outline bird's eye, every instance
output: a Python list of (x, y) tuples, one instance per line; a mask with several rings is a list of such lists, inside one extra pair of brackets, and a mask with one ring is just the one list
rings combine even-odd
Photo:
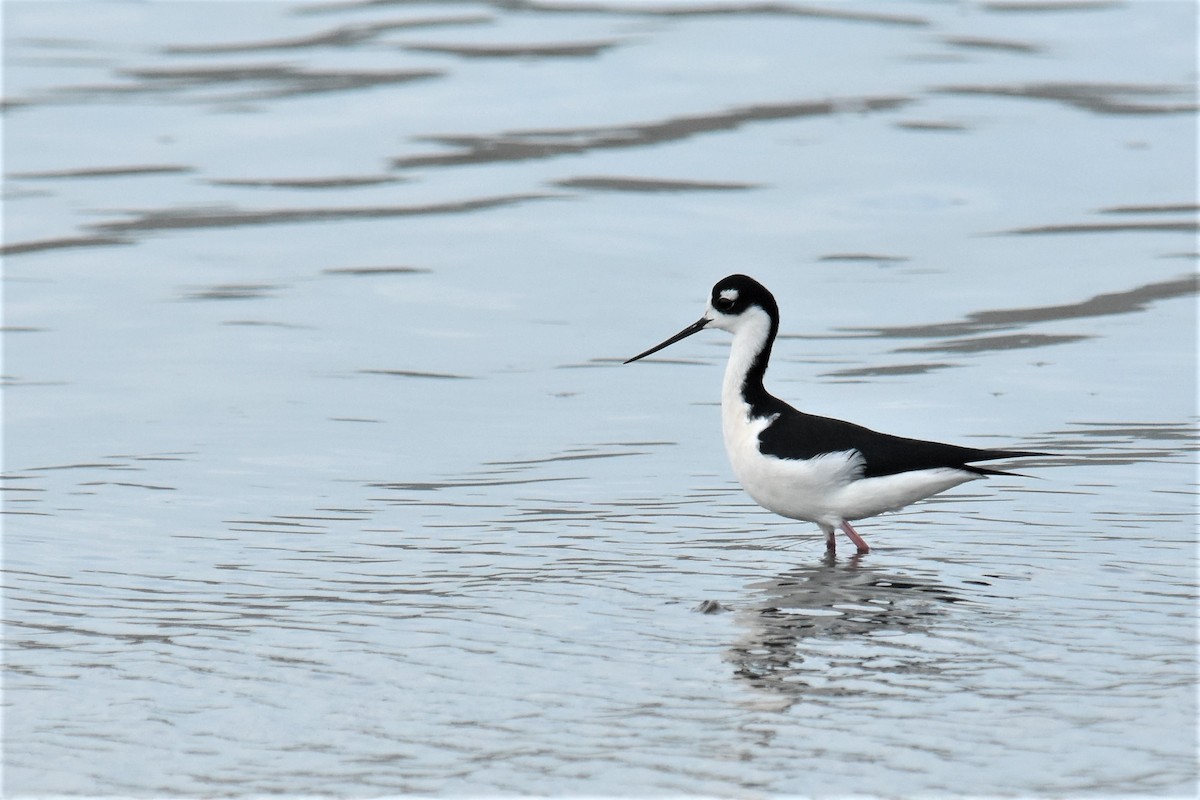
[(717, 309), (724, 312), (730, 311), (734, 307), (734, 302), (731, 298), (725, 297), (719, 297), (714, 300), (713, 306)]

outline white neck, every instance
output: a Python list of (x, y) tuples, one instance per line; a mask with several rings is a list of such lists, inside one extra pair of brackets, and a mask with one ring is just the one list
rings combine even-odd
[(744, 420), (748, 409), (742, 391), (747, 374), (767, 343), (771, 327), (771, 320), (766, 312), (754, 307), (740, 317), (737, 325), (732, 331), (734, 336), (723, 380), (722, 399), (723, 420), (728, 427), (732, 415)]

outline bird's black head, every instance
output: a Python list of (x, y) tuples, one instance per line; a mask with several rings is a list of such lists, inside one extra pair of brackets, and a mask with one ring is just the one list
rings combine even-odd
[(762, 284), (746, 275), (736, 274), (722, 279), (714, 285), (711, 293), (709, 314), (713, 317), (710, 321), (711, 326), (733, 331), (738, 327), (738, 320), (754, 308), (762, 309), (773, 322), (777, 323), (779, 314), (777, 304), (773, 296)]
[(756, 349), (763, 354), (763, 366), (778, 327), (778, 307), (774, 298), (764, 286), (748, 276), (736, 274), (722, 279), (713, 288), (705, 314), (699, 320), (668, 339), (625, 362), (629, 363), (643, 358), (708, 327), (719, 328), (736, 334), (741, 330), (759, 342)]

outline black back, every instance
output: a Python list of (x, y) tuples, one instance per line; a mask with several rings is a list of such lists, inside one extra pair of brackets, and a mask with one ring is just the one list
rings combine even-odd
[(803, 413), (772, 396), (772, 404), (754, 407), (754, 416), (780, 414), (759, 436), (761, 453), (786, 459), (807, 459), (829, 452), (857, 450), (865, 461), (863, 477), (867, 478), (941, 467), (951, 467), (982, 475), (1010, 474), (1002, 471), (973, 466), (970, 462), (1035, 455), (1030, 452), (971, 448), (885, 434), (845, 421)]
[[(758, 282), (744, 275), (731, 275), (713, 286), (711, 302), (715, 308), (726, 313), (740, 313), (751, 305), (759, 305), (771, 317), (771, 327), (767, 341), (748, 371), (742, 390), (743, 399), (750, 405), (752, 416), (760, 418), (777, 417), (758, 437), (762, 454), (787, 459), (808, 459), (825, 453), (855, 450), (861, 454), (865, 462), (863, 477), (875, 477), (931, 468), (951, 467), (982, 475), (1010, 474), (1003, 471), (971, 466), (971, 462), (1040, 454), (1030, 452), (971, 448), (885, 434), (845, 421), (803, 413), (768, 393), (762, 384), (779, 324), (778, 306), (770, 292)], [(731, 301), (721, 295), (729, 290), (736, 290), (736, 298)]]

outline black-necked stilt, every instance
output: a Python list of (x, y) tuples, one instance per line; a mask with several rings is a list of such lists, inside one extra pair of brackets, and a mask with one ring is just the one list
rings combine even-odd
[(705, 315), (679, 333), (625, 362), (637, 361), (710, 326), (731, 332), (734, 337), (724, 378), (721, 405), (724, 442), (736, 477), (755, 502), (784, 517), (817, 523), (826, 535), (827, 549), (835, 549), (835, 529), (842, 529), (863, 554), (870, 549), (850, 522), (900, 508), (973, 479), (1011, 473), (975, 466), (972, 462), (1042, 454), (1024, 451), (969, 448), (884, 434), (848, 422), (803, 413), (768, 393), (762, 384), (779, 324), (778, 306), (770, 291), (746, 275), (731, 275), (714, 285)]

